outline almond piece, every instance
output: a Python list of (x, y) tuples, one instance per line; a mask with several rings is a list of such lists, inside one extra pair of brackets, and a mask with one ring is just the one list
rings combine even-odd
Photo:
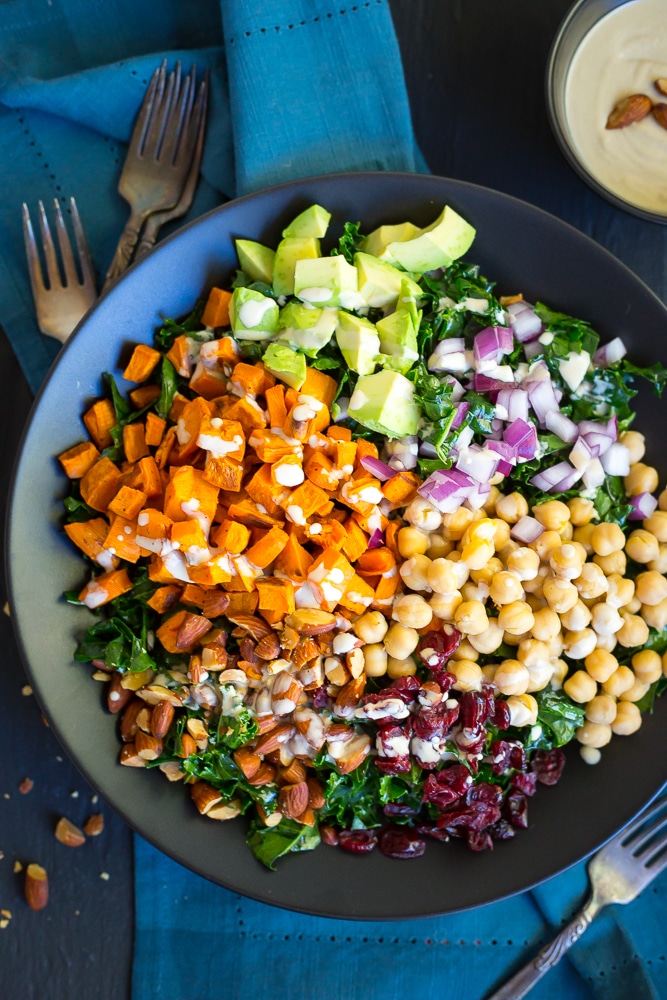
[(196, 753), (197, 747), (195, 740), (189, 733), (181, 733), (181, 751), (176, 755), (184, 759)]
[(124, 766), (137, 767), (145, 767), (146, 761), (138, 755), (136, 745), (132, 742), (127, 742), (122, 748), (119, 759), (120, 764)]
[(303, 692), (303, 685), (285, 669), (276, 674), (271, 691), (271, 707), (274, 714), (280, 716), (293, 712)]
[(159, 769), (171, 783), (184, 780), (186, 776), (181, 769), (180, 764), (176, 761), (165, 761), (158, 765)]
[(338, 694), (334, 706), (334, 714), (341, 718), (351, 718), (354, 712), (354, 709), (358, 706), (366, 686), (366, 675), (364, 673), (347, 682), (341, 689)]
[(140, 699), (135, 697), (124, 709), (120, 723), (120, 736), (122, 741), (126, 743), (131, 742), (134, 738), (138, 729), (137, 721), (137, 717), (140, 711), (146, 707), (145, 703)]
[(655, 80), (654, 85), (657, 91), (663, 95), (667, 95), (667, 78), (663, 77)]
[(304, 780), (296, 783), (282, 786), (278, 795), (278, 804), (279, 808), (284, 815), (290, 818), (295, 819), (303, 814), (309, 803), (309, 791), (307, 783)]
[(662, 128), (667, 129), (667, 103), (659, 102), (652, 106), (652, 112), (655, 119)]
[(116, 714), (122, 711), (129, 703), (132, 699), (134, 695), (133, 691), (122, 686), (122, 674), (115, 672), (111, 678), (108, 688), (107, 695), (107, 706), (110, 713)]
[(208, 818), (221, 821), (229, 820), (237, 817), (240, 813), (240, 803), (236, 800), (232, 800), (228, 802), (222, 802), (211, 807), (206, 814)]
[(198, 781), (190, 787), (191, 796), (198, 810), (202, 815), (206, 815), (213, 806), (222, 802), (222, 794), (210, 785), (203, 781)]
[(232, 753), (234, 760), (243, 773), (245, 777), (249, 779), (255, 776), (261, 765), (262, 761), (260, 756), (247, 747), (241, 747)]
[(330, 613), (317, 609), (312, 609), (304, 608), (297, 611), (285, 617), (285, 624), (299, 633), (306, 636), (315, 636), (333, 630), (336, 626), (336, 616)]
[(267, 814), (260, 803), (256, 801), (255, 807), (261, 822), (266, 826), (271, 828), (277, 826), (283, 817), (281, 812), (277, 809), (272, 812)]
[(135, 693), (148, 704), (155, 705), (163, 700), (167, 700), (175, 707), (181, 707), (188, 694), (187, 689), (181, 692), (169, 689), (161, 685), (148, 685)]
[(153, 708), (151, 716), (150, 725), (151, 732), (153, 736), (159, 739), (163, 739), (168, 733), (174, 717), (175, 711), (172, 705), (167, 701), (161, 701)]
[(32, 863), (27, 866), (24, 885), (24, 892), (26, 900), (31, 909), (37, 911), (42, 909), (47, 905), (49, 892), (48, 876), (46, 870), (41, 866), (35, 863)]
[(139, 757), (144, 760), (154, 760), (161, 754), (163, 747), (162, 740), (158, 739), (152, 735), (139, 730), (136, 735), (135, 740), (135, 745), (136, 751)]
[(255, 747), (255, 752), (259, 754), (264, 754), (277, 749), (289, 739), (294, 734), (294, 726), (289, 723), (282, 723), (260, 737)]
[(364, 760), (370, 751), (370, 737), (366, 734), (355, 734), (352, 739), (343, 744), (333, 744), (333, 753), (331, 744), (328, 751), (335, 760), (337, 768), (340, 774), (346, 774), (356, 769)]
[(316, 815), (314, 810), (310, 804), (309, 804), (303, 812), (303, 813), (296, 817), (297, 822), (310, 827), (314, 827), (316, 820)]
[(274, 765), (263, 761), (255, 775), (251, 778), (248, 778), (248, 783), (254, 787), (258, 787), (272, 783), (275, 781), (276, 773), (276, 769)]
[(279, 766), (277, 770), (277, 779), (280, 784), (295, 784), (306, 780), (306, 770), (304, 766), (300, 761), (293, 759), (288, 766)]
[(320, 653), (318, 645), (314, 642), (312, 638), (306, 636), (301, 638), (292, 652), (291, 659), (297, 669), (301, 669), (308, 662), (319, 657)]
[(177, 650), (182, 651), (188, 650), (191, 647), (210, 630), (212, 626), (210, 620), (204, 616), (188, 613), (183, 620), (177, 633), (175, 645)]
[(83, 832), (89, 837), (98, 836), (104, 831), (104, 816), (101, 814), (92, 814), (83, 826)]
[(269, 661), (280, 657), (281, 651), (281, 646), (278, 637), (275, 633), (263, 637), (257, 644), (253, 653), (260, 659)]
[(652, 100), (644, 94), (634, 94), (619, 100), (610, 113), (606, 125), (606, 129), (614, 129), (626, 127), (642, 119), (648, 115), (652, 107)]
[(309, 804), (314, 809), (322, 808), (326, 804), (326, 799), (322, 787), (317, 779), (313, 777), (308, 777), (306, 781), (309, 791)]
[(86, 839), (84, 833), (69, 820), (62, 816), (55, 827), (55, 836), (58, 841), (68, 847), (78, 847), (84, 844)]

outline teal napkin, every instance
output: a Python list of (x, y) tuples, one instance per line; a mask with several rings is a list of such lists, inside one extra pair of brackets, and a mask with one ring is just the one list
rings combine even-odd
[[(132, 124), (150, 74), (163, 57), (211, 69), (210, 120), (199, 188), (189, 218), (194, 218), (229, 198), (277, 182), (319, 173), (366, 169), (427, 170), (414, 139), (398, 49), (386, 0), (349, 3), (324, 0), (113, 0), (94, 7), (86, 0), (6, 0), (0, 4), (0, 161), (3, 165), (3, 195), (0, 201), (0, 318), (32, 388), (37, 391), (60, 346), (37, 332), (23, 254), (20, 205), (25, 199), (34, 212), (38, 200), (76, 196), (100, 280), (106, 271), (128, 211), (115, 189)], [(201, 1000), (222, 996), (302, 1000), (363, 997), (477, 1000), (532, 956), (581, 903), (587, 886), (582, 865), (527, 894), (461, 914), (418, 921), (359, 922), (302, 916), (249, 900), (208, 883), (135, 837), (135, 947), (132, 990), (135, 1000)], [(533, 997), (575, 1000), (667, 997), (663, 927), (667, 881), (664, 876), (637, 903), (604, 912), (566, 959), (534, 990)]]

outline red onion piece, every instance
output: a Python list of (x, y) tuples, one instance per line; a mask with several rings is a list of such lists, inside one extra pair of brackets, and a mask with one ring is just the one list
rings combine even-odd
[(578, 425), (559, 410), (555, 410), (548, 412), (544, 420), (546, 428), (567, 443), (572, 443), (576, 441), (580, 433)]
[(621, 338), (617, 337), (605, 344), (600, 346), (594, 354), (593, 359), (594, 365), (604, 368), (620, 360), (626, 355), (627, 351)]
[(469, 409), (469, 403), (465, 402), (459, 402), (456, 407), (456, 413), (451, 425), (451, 429), (458, 429), (461, 425)]
[(605, 472), (599, 458), (593, 458), (583, 472), (583, 481), (586, 489), (593, 489), (603, 484), (605, 479)]
[(580, 479), (582, 475), (581, 471), (573, 467), (570, 463), (563, 461), (535, 475), (530, 481), (532, 485), (547, 492), (563, 492), (571, 488)]
[(474, 389), (479, 392), (492, 392), (507, 389), (512, 383), (502, 379), (497, 378), (492, 375), (481, 372), (476, 372), (473, 381)]
[(605, 453), (601, 456), (600, 461), (605, 472), (610, 475), (621, 476), (625, 476), (629, 474), (630, 468), (630, 455), (628, 449), (620, 442), (613, 442)]
[(506, 420), (511, 421), (519, 418), (527, 421), (529, 412), (528, 405), (528, 394), (524, 389), (513, 387), (511, 388), (504, 388), (499, 391), (497, 399), (497, 405), (501, 406), (507, 413)]
[(447, 380), (447, 384), (452, 386), (452, 393), (451, 398), (453, 403), (457, 403), (461, 401), (465, 395), (465, 389), (458, 380), (452, 377)]
[(377, 458), (370, 456), (364, 456), (359, 462), (367, 472), (369, 472), (380, 481), (385, 481), (391, 478), (397, 473), (386, 463)]
[(519, 417), (505, 428), (504, 435), (504, 439), (513, 449), (516, 458), (527, 460), (534, 458), (537, 450), (538, 442), (536, 428), (532, 423), (528, 423)]
[(490, 326), (480, 331), (475, 337), (473, 343), (473, 356), (476, 364), (483, 361), (492, 361), (497, 364), (505, 354), (511, 352), (513, 345), (513, 335), (511, 329), (504, 327)]
[(545, 420), (548, 413), (558, 409), (558, 401), (554, 392), (554, 387), (550, 378), (537, 381), (527, 381), (526, 386), (531, 406), (537, 417), (540, 424), (544, 425)]
[(528, 515), (524, 515), (510, 528), (510, 534), (511, 538), (524, 544), (529, 544), (536, 540), (542, 533), (545, 530), (542, 524), (535, 518)]
[(368, 544), (368, 548), (371, 549), (377, 548), (383, 546), (385, 541), (384, 537), (384, 533), (379, 529), (375, 529), (371, 535)]
[(656, 497), (650, 493), (644, 492), (630, 498), (629, 503), (635, 508), (628, 516), (628, 520), (642, 520), (652, 515), (657, 507), (658, 502)]
[(542, 322), (532, 306), (528, 302), (522, 301), (510, 304), (507, 308), (510, 326), (512, 328), (515, 338), (521, 342), (525, 342), (531, 340), (540, 335), (543, 329)]
[(488, 483), (495, 473), (499, 460), (498, 455), (489, 449), (474, 444), (460, 451), (456, 464), (456, 468), (462, 471), (477, 483)]
[(539, 337), (524, 343), (523, 352), (527, 361), (531, 360), (538, 355), (542, 353), (543, 349)]
[(486, 447), (491, 450), (497, 452), (501, 459), (501, 463), (499, 463), (498, 470), (506, 474), (500, 467), (500, 464), (505, 464), (510, 468), (516, 464), (516, 455), (515, 450), (508, 442), (501, 440), (487, 440)]

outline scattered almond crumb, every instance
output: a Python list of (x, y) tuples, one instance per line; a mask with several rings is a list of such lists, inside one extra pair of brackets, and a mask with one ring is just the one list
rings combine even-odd
[(79, 792), (75, 790), (71, 792), (70, 795), (73, 798), (78, 798), (79, 796)]
[(101, 872), (99, 877), (103, 880), (107, 881), (111, 878), (110, 877), (109, 873), (105, 872)]
[(93, 814), (88, 819), (84, 825), (83, 830), (86, 835), (90, 837), (97, 836), (103, 832), (104, 826), (104, 818), (102, 814)]
[(11, 912), (7, 909), (4, 909), (0, 910), (0, 915), (10, 920), (12, 916)]
[(33, 690), (31, 686), (27, 684), (22, 687), (21, 692), (23, 696), (30, 696), (33, 694)]
[(6, 792), (4, 793), (3, 794), (3, 798), (7, 799), (8, 801), (10, 798), (10, 794)]
[(0, 850), (0, 860), (4, 859), (4, 852)]
[(99, 800), (99, 796), (96, 794), (91, 797), (91, 804), (97, 804)]
[(29, 793), (33, 789), (34, 785), (34, 781), (31, 779), (26, 777), (21, 782), (18, 787), (19, 792), (24, 795)]
[(10, 610), (9, 603), (5, 602), (3, 606), (3, 613), (9, 617), (10, 617)]
[(17, 860), (14, 863), (13, 867), (13, 871), (14, 873), (18, 873), (22, 871), (23, 870), (23, 866), (21, 862)]
[(9, 924), (9, 920), (5, 918), (1, 918), (3, 919), (0, 919), (0, 929), (5, 929), (7, 928)]

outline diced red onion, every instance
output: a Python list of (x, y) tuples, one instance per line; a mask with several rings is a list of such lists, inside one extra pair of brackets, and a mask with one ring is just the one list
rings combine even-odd
[(437, 451), (435, 447), (432, 443), (428, 442), (421, 442), (419, 446), (419, 454), (423, 456), (433, 458), (437, 457)]
[(576, 441), (580, 433), (578, 425), (559, 410), (555, 410), (548, 412), (544, 420), (546, 428), (567, 443), (572, 443)]
[(511, 538), (518, 542), (525, 544), (529, 544), (536, 540), (545, 530), (542, 524), (535, 518), (528, 515), (524, 515), (511, 527), (510, 534)]
[(473, 383), (474, 389), (479, 392), (490, 392), (499, 391), (505, 389), (512, 384), (506, 380), (498, 378), (489, 374), (481, 372), (476, 372), (474, 376)]
[(498, 453), (504, 463), (511, 465), (509, 466), (516, 464), (516, 455), (515, 450), (510, 444), (503, 440), (487, 440), (486, 445), (487, 448)]
[(379, 529), (375, 529), (372, 533), (369, 540), (368, 544), (368, 548), (371, 549), (377, 548), (383, 546), (385, 541), (384, 537), (384, 533)]
[(617, 337), (605, 344), (600, 346), (594, 354), (593, 359), (594, 365), (604, 368), (620, 360), (626, 355), (627, 351), (625, 346), (621, 338)]
[(505, 428), (504, 435), (504, 440), (513, 448), (516, 459), (530, 460), (535, 457), (538, 445), (537, 432), (534, 425), (525, 421), (519, 417)]
[(523, 389), (514, 387), (512, 388), (504, 388), (499, 391), (496, 404), (502, 406), (507, 413), (507, 420), (512, 421), (519, 418), (528, 421), (528, 397), (527, 392)]
[(457, 403), (461, 401), (465, 395), (465, 389), (458, 380), (453, 377), (447, 380), (447, 384), (452, 386), (452, 393), (451, 398), (453, 403)]
[(630, 498), (629, 503), (635, 508), (628, 516), (628, 520), (642, 520), (652, 515), (657, 507), (658, 502), (656, 497), (650, 493), (644, 492)]
[(603, 484), (605, 479), (605, 472), (599, 458), (593, 458), (583, 472), (583, 481), (586, 489), (594, 489)]
[(570, 452), (568, 457), (571, 464), (583, 472), (593, 458), (597, 457), (593, 449), (588, 443), (587, 439), (582, 436), (579, 436)]
[(470, 445), (474, 436), (474, 430), (469, 426), (462, 428), (452, 449), (454, 451), (459, 452)]
[(529, 361), (544, 351), (538, 337), (530, 341), (524, 343), (523, 350), (525, 358)]
[(470, 403), (463, 401), (456, 405), (456, 413), (451, 425), (451, 429), (458, 429), (462, 424), (469, 409)]
[(555, 396), (553, 384), (550, 378), (537, 381), (527, 381), (526, 386), (531, 406), (537, 417), (539, 422), (544, 425), (545, 420), (548, 413), (558, 409), (558, 401)]
[(473, 356), (476, 364), (481, 361), (493, 361), (497, 364), (505, 354), (511, 352), (513, 345), (513, 335), (511, 329), (504, 327), (492, 326), (485, 328), (475, 335), (473, 343)]
[(482, 507), (490, 495), (490, 484), (487, 482), (478, 482), (468, 495), (465, 502), (472, 510), (476, 510)]
[(543, 331), (543, 326), (541, 321), (534, 309), (529, 303), (522, 301), (510, 304), (507, 308), (509, 322), (514, 334), (515, 338), (521, 342), (525, 342), (533, 339), (538, 336)]
[(600, 457), (609, 449), (614, 440), (604, 430), (598, 431), (589, 431), (582, 436), (588, 445), (594, 457)]
[(359, 462), (367, 472), (369, 472), (380, 481), (385, 481), (391, 478), (395, 475), (395, 471), (388, 464), (377, 458), (370, 456), (364, 456)]
[(630, 468), (630, 454), (627, 448), (620, 442), (613, 442), (605, 453), (601, 456), (600, 461), (605, 472), (610, 475), (621, 476), (625, 476), (629, 474)]
[(535, 475), (530, 481), (532, 485), (547, 492), (562, 492), (571, 488), (580, 479), (582, 475), (581, 471), (573, 467), (570, 463), (563, 461)]
[(489, 449), (473, 444), (468, 447), (460, 450), (455, 467), (462, 471), (478, 483), (488, 483), (496, 471), (499, 459), (497, 454)]

